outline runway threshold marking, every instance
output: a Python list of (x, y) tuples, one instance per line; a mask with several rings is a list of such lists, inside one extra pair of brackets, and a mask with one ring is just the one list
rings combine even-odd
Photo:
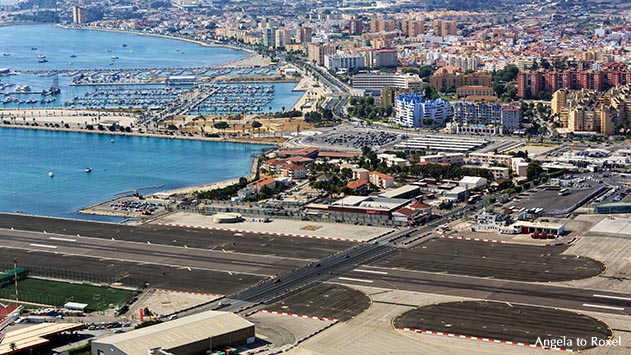
[(597, 294), (593, 294), (593, 297), (597, 297), (611, 299), (629, 301), (631, 301), (631, 298), (622, 297), (605, 295)]
[(369, 273), (373, 274), (386, 275), (388, 274), (388, 272), (380, 271), (369, 270), (361, 269), (355, 269), (352, 271), (357, 272)]
[(49, 237), (50, 240), (61, 241), (72, 242), (76, 242), (76, 239), (63, 238), (57, 237)]
[(619, 307), (615, 307), (599, 305), (587, 304), (583, 304), (584, 307), (589, 307), (606, 309), (623, 311), (624, 309), (625, 308)]
[(33, 243), (29, 244), (30, 246), (46, 248), (55, 249), (57, 249), (57, 246), (48, 245), (42, 244), (34, 244)]
[(342, 277), (338, 277), (339, 280), (351, 281), (360, 282), (369, 283), (373, 283), (373, 281), (371, 280), (360, 279), (352, 278)]

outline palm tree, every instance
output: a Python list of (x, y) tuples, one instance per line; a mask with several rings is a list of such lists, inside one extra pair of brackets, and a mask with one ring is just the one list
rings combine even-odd
[(16, 344), (14, 343), (16, 342), (11, 342), (9, 345), (11, 352), (14, 352), (17, 348)]

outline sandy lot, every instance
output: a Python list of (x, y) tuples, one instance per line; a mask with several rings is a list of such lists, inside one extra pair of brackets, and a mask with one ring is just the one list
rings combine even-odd
[(216, 228), (237, 229), (258, 232), (265, 232), (308, 235), (329, 238), (338, 238), (367, 241), (392, 230), (388, 228), (329, 223), (325, 223), (309, 221), (274, 219), (269, 223), (256, 222), (246, 217), (245, 221), (238, 223), (215, 223), (212, 216), (205, 216), (200, 214), (186, 213), (174, 213), (151, 223), (175, 224)]

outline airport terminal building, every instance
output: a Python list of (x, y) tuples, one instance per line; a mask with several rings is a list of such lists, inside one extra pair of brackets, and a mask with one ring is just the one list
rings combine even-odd
[(253, 343), (255, 339), (255, 328), (254, 324), (230, 312), (207, 311), (202, 313), (154, 325), (129, 332), (114, 335), (93, 341), (91, 345), (91, 355), (146, 355), (150, 354), (197, 355), (205, 355), (210, 348), (219, 349)]

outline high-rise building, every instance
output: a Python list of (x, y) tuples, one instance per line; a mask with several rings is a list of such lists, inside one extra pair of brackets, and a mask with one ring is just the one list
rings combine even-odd
[(86, 16), (86, 9), (81, 7), (75, 6), (72, 9), (73, 23), (77, 24), (81, 24), (85, 23), (87, 19)]
[(299, 27), (296, 31), (296, 43), (310, 43), (312, 39), (312, 28), (308, 27)]
[(424, 22), (421, 20), (401, 20), (401, 27), (402, 35), (410, 38), (419, 36), (419, 35), (424, 33)]
[(331, 55), (336, 53), (336, 49), (335, 45), (326, 43), (310, 43), (307, 48), (308, 52), (308, 57), (309, 61), (318, 65), (324, 65), (324, 59), (326, 55)]
[(291, 43), (292, 31), (289, 29), (277, 29), (275, 32), (274, 38), (275, 38), (274, 42), (274, 46), (275, 48), (279, 48), (286, 47), (284, 46)]
[(444, 37), (457, 34), (457, 21), (435, 20), (432, 23), (434, 35)]
[(354, 35), (361, 34), (363, 31), (363, 25), (362, 20), (358, 19), (352, 19), (350, 20), (349, 21), (349, 34)]
[(396, 48), (388, 48), (384, 49), (377, 49), (367, 50), (363, 52), (363, 53), (366, 58), (365, 62), (367, 67), (396, 67), (398, 64), (398, 56)]
[(267, 27), (263, 29), (262, 34), (262, 45), (267, 48), (271, 48), (275, 47), (275, 34), (276, 30), (271, 27)]
[(423, 94), (412, 94), (406, 95), (400, 94), (395, 99), (395, 103), (394, 107), (395, 115), (392, 119), (393, 122), (405, 127), (420, 127), (433, 125), (442, 126), (448, 118), (453, 117), (453, 110), (450, 103), (440, 98), (433, 100), (424, 100)]

